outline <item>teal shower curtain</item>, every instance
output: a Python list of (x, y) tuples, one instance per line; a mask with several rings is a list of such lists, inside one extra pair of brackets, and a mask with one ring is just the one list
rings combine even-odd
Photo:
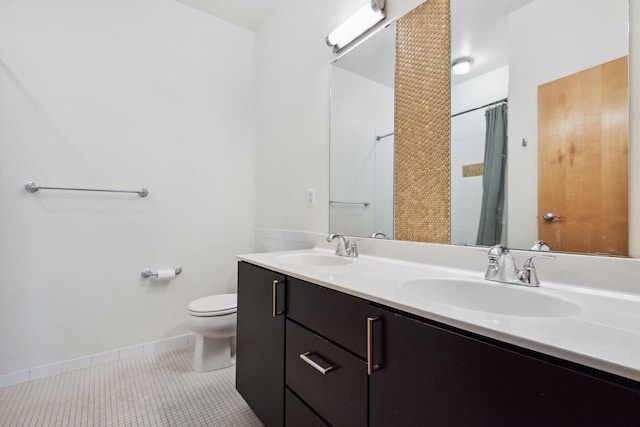
[(483, 180), (483, 191), (481, 212), (476, 244), (489, 246), (501, 243), (503, 223), (505, 188), (505, 181), (507, 150), (507, 104), (502, 104), (487, 110), (485, 114), (486, 120), (485, 146)]

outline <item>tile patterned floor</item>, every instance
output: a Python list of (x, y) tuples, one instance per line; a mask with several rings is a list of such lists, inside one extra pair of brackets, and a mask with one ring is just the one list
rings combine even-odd
[(190, 426), (216, 426), (261, 427), (261, 424), (235, 389), (235, 367), (206, 373), (198, 373), (191, 370), (193, 347), (185, 347), (160, 353), (122, 360), (0, 389), (0, 427), (44, 426)]

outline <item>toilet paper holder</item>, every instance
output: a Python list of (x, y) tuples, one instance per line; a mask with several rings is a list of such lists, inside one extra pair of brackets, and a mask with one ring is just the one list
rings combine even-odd
[[(141, 273), (142, 278), (146, 279), (150, 277), (158, 277), (158, 273), (154, 272), (147, 268), (148, 269), (144, 269)], [(176, 275), (177, 275), (181, 274), (182, 270), (181, 266), (176, 266), (174, 269)]]

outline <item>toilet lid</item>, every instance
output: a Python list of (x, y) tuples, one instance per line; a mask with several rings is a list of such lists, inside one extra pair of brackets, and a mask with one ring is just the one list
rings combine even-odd
[(234, 313), (237, 311), (237, 294), (233, 293), (229, 294), (223, 294), (210, 296), (197, 299), (191, 302), (188, 307), (190, 314), (197, 316), (219, 316)]

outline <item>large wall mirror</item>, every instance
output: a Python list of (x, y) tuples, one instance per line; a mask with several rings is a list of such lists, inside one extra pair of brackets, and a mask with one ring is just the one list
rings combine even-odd
[[(467, 75), (451, 75), (450, 188), (449, 243), (473, 245), (507, 244), (511, 248), (531, 249), (537, 240), (547, 242), (536, 249), (628, 256), (628, 104), (629, 0), (450, 0), (451, 62), (470, 57), (472, 67)], [(394, 133), (396, 30), (393, 22), (338, 58), (331, 66), (330, 232), (349, 235), (394, 238)], [(441, 165), (424, 165), (427, 170)]]

